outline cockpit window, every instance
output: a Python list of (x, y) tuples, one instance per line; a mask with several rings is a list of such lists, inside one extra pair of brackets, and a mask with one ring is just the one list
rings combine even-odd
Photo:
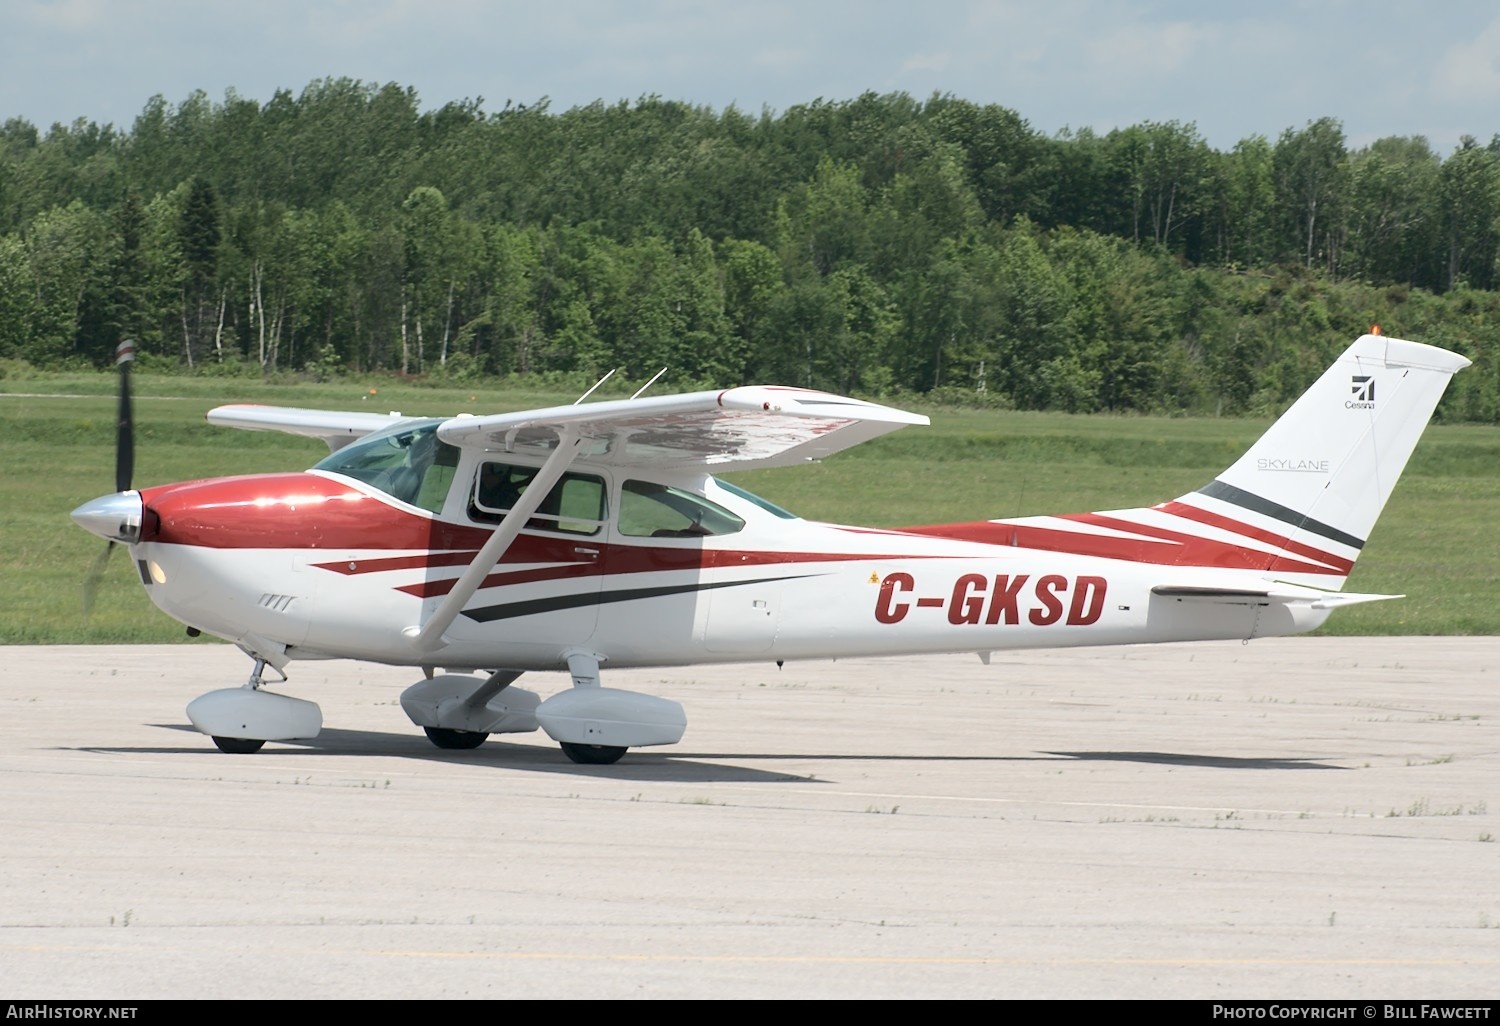
[(370, 435), (331, 454), (312, 468), (356, 479), (381, 490), (401, 501), (435, 513), (442, 509), (457, 467), (460, 449), (438, 439), (437, 430), (441, 421), (433, 421), (418, 426), (393, 429)]
[[(568, 472), (558, 481), (525, 525), (531, 529), (586, 535), (598, 534), (605, 522), (604, 483), (602, 478), (592, 475)], [(517, 502), (538, 473), (539, 468), (490, 461), (481, 464), (468, 510), (472, 520), (498, 524)]]
[(621, 535), (637, 537), (700, 537), (735, 533), (744, 527), (744, 520), (726, 509), (690, 492), (654, 482), (628, 480), (622, 485), (619, 524)]

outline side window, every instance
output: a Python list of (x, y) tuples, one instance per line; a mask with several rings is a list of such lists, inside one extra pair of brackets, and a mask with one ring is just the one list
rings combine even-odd
[[(526, 528), (582, 535), (598, 534), (605, 520), (605, 491), (603, 479), (592, 475), (567, 473), (552, 489), (526, 524)], [(538, 468), (486, 461), (479, 469), (469, 505), (470, 518), (478, 522), (499, 523), (520, 498), (535, 477)]]
[(744, 521), (733, 513), (699, 496), (673, 487), (651, 482), (628, 480), (622, 485), (620, 507), (619, 528), (622, 535), (637, 537), (698, 537), (731, 534), (743, 529)]

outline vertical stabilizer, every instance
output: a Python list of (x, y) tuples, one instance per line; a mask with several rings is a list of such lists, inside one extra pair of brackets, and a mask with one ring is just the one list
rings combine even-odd
[(1265, 567), (1282, 579), (1324, 587), (1341, 587), (1402, 472), (1452, 374), (1470, 364), (1465, 357), (1429, 345), (1366, 334), (1349, 347), (1244, 456), (1211, 483), (1161, 508), (1255, 541), (1268, 555)]

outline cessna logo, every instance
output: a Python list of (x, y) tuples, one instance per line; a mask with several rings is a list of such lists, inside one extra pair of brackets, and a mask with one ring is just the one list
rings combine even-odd
[(1351, 390), (1354, 398), (1345, 402), (1346, 409), (1373, 409), (1375, 404), (1375, 380), (1373, 375), (1352, 375)]
[(944, 609), (950, 624), (1020, 624), (1023, 616), (1033, 625), (1046, 626), (1062, 622), (1083, 627), (1097, 622), (1103, 610), (1108, 581), (1095, 575), (1071, 578), (1055, 574), (1044, 575), (1033, 581), (1030, 574), (988, 576), (975, 573), (961, 575), (950, 589), (936, 595), (914, 596), (916, 581), (910, 573), (899, 572), (888, 574), (881, 582), (874, 610), (876, 621), (887, 625), (902, 622), (914, 607)]

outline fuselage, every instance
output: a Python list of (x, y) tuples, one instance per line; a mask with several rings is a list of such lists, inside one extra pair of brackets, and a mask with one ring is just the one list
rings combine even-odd
[(1114, 546), (1115, 555), (1100, 552), (1098, 531), (1042, 548), (1022, 543), (1040, 536), (1023, 522), (989, 522), (898, 530), (867, 529), (801, 520), (707, 474), (654, 475), (648, 482), (606, 465), (578, 464), (568, 476), (584, 499), (528, 521), (432, 652), (414, 646), (414, 636), (504, 517), (484, 500), (486, 463), (524, 469), (526, 461), (489, 454), (460, 460), (443, 474), (445, 489), (403, 500), (381, 485), (326, 471), (228, 478), (144, 489), (141, 539), (130, 548), (153, 603), (185, 624), (257, 650), (276, 645), (290, 658), (355, 658), (395, 664), (476, 668), (557, 669), (570, 649), (586, 648), (621, 666), (927, 653), (1264, 636), (1312, 629), (1327, 612), (1179, 602), (1151, 592), (1159, 584), (1217, 586), (1264, 577), (1264, 570), (1227, 545), (1210, 565), (1180, 544)]

